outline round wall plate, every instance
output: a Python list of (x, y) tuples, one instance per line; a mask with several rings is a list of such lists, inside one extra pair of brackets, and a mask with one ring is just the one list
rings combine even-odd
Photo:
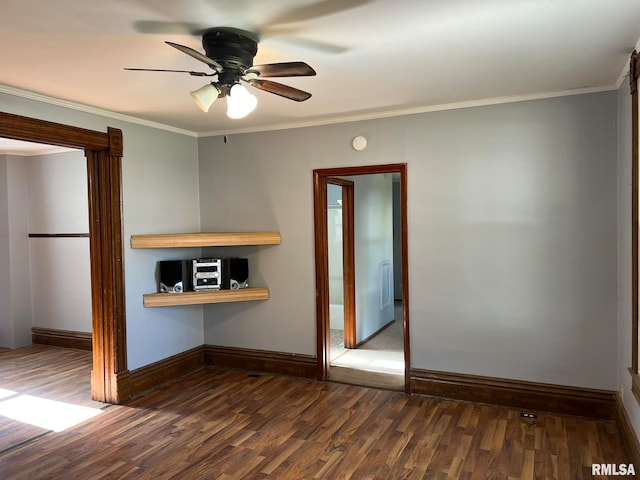
[(367, 145), (367, 141), (365, 137), (361, 136), (358, 136), (353, 139), (352, 144), (353, 148), (358, 151), (361, 151), (365, 149)]

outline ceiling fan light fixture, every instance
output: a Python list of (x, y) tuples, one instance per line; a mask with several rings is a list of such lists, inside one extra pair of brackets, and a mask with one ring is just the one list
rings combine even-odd
[(215, 81), (189, 93), (197, 106), (206, 113), (217, 98), (227, 97), (227, 117), (234, 119), (244, 118), (257, 107), (257, 98), (238, 82), (243, 81), (260, 90), (300, 103), (310, 98), (312, 94), (287, 85), (263, 78), (278, 77), (303, 77), (316, 75), (315, 70), (304, 62), (298, 61), (253, 65), (253, 60), (257, 52), (258, 42), (258, 35), (248, 31), (227, 27), (213, 27), (202, 32), (202, 42), (206, 55), (187, 46), (165, 41), (168, 45), (211, 67), (215, 71), (207, 73), (199, 71), (171, 69), (125, 68), (125, 70), (184, 73), (199, 77), (216, 77)]
[(227, 100), (227, 117), (234, 119), (240, 119), (245, 117), (254, 110), (257, 105), (257, 98), (253, 95), (243, 86), (239, 84), (234, 84), (230, 89), (229, 94), (226, 96)]
[(220, 93), (220, 89), (213, 83), (209, 83), (194, 91), (190, 92), (190, 94), (197, 106), (204, 112), (208, 112), (209, 108), (218, 97)]

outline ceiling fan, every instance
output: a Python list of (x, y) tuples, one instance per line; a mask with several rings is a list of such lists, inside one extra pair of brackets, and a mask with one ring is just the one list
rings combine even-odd
[(217, 27), (206, 30), (202, 36), (202, 42), (206, 55), (189, 47), (168, 41), (165, 43), (208, 65), (214, 72), (210, 73), (182, 70), (138, 68), (125, 68), (125, 70), (187, 73), (192, 76), (217, 77), (217, 79), (190, 93), (197, 105), (206, 113), (217, 98), (227, 98), (227, 115), (231, 118), (243, 118), (256, 108), (257, 100), (240, 82), (246, 83), (250, 86), (298, 102), (304, 101), (311, 97), (310, 93), (275, 81), (262, 79), (266, 77), (281, 77), (312, 76), (316, 75), (315, 70), (305, 63), (301, 61), (253, 65), (253, 59), (257, 52), (258, 40), (256, 35), (247, 31), (226, 27)]

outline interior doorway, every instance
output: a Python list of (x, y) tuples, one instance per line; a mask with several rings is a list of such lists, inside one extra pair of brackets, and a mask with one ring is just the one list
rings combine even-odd
[(122, 152), (122, 131), (110, 127), (106, 133), (0, 112), (0, 137), (84, 150), (87, 161), (87, 176), (89, 191), (89, 225), (91, 277), (93, 365), (91, 384), (91, 395), (94, 400), (109, 403), (120, 403), (129, 398), (128, 372), (126, 365), (126, 349), (122, 228), (121, 162)]
[[(364, 384), (392, 388), (403, 388), (408, 392), (410, 387), (410, 358), (407, 255), (406, 184), (406, 164), (385, 165), (314, 170), (314, 183), (316, 258), (318, 379), (346, 381), (355, 376)], [(382, 206), (383, 210), (377, 211), (372, 207), (362, 207), (363, 203), (375, 202), (375, 197), (361, 198), (360, 203), (360, 215), (374, 217), (379, 213), (389, 218), (373, 225), (369, 222), (364, 228), (359, 222), (358, 234), (354, 233), (358, 212), (354, 213), (354, 181), (361, 186), (359, 192), (371, 191), (373, 195), (391, 195), (391, 184), (384, 185), (392, 176), (398, 180), (398, 202), (397, 217), (399, 228), (394, 228), (391, 222), (390, 207)], [(394, 261), (390, 252), (391, 241), (385, 242), (394, 230), (398, 235), (399, 258)], [(395, 359), (384, 358), (393, 336), (399, 350)], [(358, 274), (360, 281), (358, 315), (356, 315), (356, 258), (358, 258)], [(342, 260), (343, 271), (336, 267), (338, 246), (332, 244), (341, 244), (343, 256)], [(344, 331), (341, 332), (335, 317), (339, 310), (344, 311)], [(399, 270), (401, 287), (394, 289), (392, 270)], [(387, 229), (386, 233), (374, 239), (366, 238), (373, 230)], [(388, 367), (392, 362), (397, 371), (376, 367), (371, 366), (376, 364)], [(376, 246), (372, 248), (372, 243), (389, 243), (386, 247)], [(344, 309), (340, 303), (340, 292), (344, 292)], [(375, 193), (382, 181), (384, 193)], [(340, 188), (340, 197), (336, 197), (336, 186)], [(344, 280), (343, 287), (338, 280)]]
[(37, 343), (91, 350), (91, 294), (86, 160), (81, 150), (0, 138), (0, 175), (6, 184), (0, 195), (0, 206), (6, 213), (0, 220), (0, 229), (8, 234), (9, 241), (2, 242), (0, 266), (3, 280), (10, 288), (0, 288), (0, 305), (10, 307), (0, 309), (0, 346), (18, 348)]

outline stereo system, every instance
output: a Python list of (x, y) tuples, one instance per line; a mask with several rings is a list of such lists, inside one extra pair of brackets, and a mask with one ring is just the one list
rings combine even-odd
[(220, 289), (222, 277), (221, 274), (221, 259), (207, 258), (201, 258), (192, 260), (193, 268), (193, 287), (194, 291), (199, 291)]
[(187, 291), (207, 291), (223, 289), (240, 289), (248, 287), (248, 258), (201, 258), (190, 260), (167, 260), (158, 262), (159, 266), (159, 293), (181, 293)]

